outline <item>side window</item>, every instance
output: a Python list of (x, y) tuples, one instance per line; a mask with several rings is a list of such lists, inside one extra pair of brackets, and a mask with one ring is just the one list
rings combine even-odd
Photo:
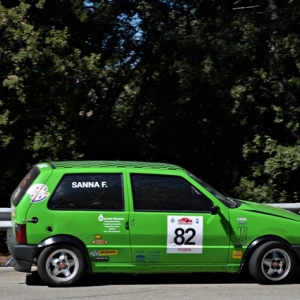
[(212, 202), (204, 195), (183, 178), (175, 176), (150, 175), (136, 174), (131, 174), (131, 180), (133, 193), (134, 207), (134, 211), (197, 211), (210, 212), (212, 207)]
[(49, 201), (48, 205), (49, 209), (58, 210), (111, 210), (120, 211), (124, 209), (122, 175), (120, 174), (71, 174), (69, 175), (65, 175), (61, 181), (58, 187)]

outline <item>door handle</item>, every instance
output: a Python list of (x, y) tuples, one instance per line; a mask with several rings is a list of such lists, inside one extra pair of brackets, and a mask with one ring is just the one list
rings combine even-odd
[(23, 223), (34, 223), (34, 224), (38, 222), (38, 218), (36, 217), (31, 218), (33, 219), (27, 220), (23, 219), (23, 221), (22, 219)]
[(127, 230), (129, 230), (129, 224), (128, 220), (125, 224), (126, 231)]

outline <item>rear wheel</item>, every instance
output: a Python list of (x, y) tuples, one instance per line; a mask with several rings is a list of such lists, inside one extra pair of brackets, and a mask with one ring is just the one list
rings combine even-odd
[(64, 286), (72, 284), (80, 280), (85, 272), (85, 263), (83, 255), (80, 250), (73, 246), (66, 244), (60, 244), (56, 245), (50, 246), (44, 249), (40, 255), (37, 264), (38, 272), (43, 281), (52, 286)]
[(251, 257), (249, 263), (249, 271), (251, 276), (258, 282), (264, 284), (275, 284), (287, 282), (292, 277), (295, 272), (296, 268), (296, 260), (293, 252), (283, 244), (279, 242), (268, 242), (263, 244), (257, 248)]

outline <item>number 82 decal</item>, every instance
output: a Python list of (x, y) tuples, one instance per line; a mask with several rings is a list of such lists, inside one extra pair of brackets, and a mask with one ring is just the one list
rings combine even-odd
[[(196, 233), (195, 229), (191, 228), (189, 228), (185, 230), (182, 228), (176, 228), (175, 230), (175, 234), (174, 243), (177, 245), (195, 245), (195, 242), (191, 240), (193, 240), (196, 234)], [(187, 234), (190, 233), (192, 234), (186, 239), (185, 234)]]
[(200, 217), (172, 216), (167, 216), (167, 253), (185, 254), (194, 253), (202, 253), (203, 231), (203, 217), (199, 216)]

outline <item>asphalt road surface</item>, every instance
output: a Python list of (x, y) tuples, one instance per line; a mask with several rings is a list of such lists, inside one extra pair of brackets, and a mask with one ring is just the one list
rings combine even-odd
[(171, 274), (149, 275), (121, 275), (107, 274), (87, 275), (80, 283), (72, 287), (57, 288), (49, 287), (40, 281), (35, 271), (31, 274), (27, 274), (14, 271), (12, 267), (4, 268), (0, 268), (0, 300), (50, 300), (54, 299), (67, 300), (97, 299), (140, 300), (152, 299), (159, 300), (169, 300), (210, 299), (238, 300), (257, 299), (261, 300), (268, 299), (299, 299), (300, 285), (300, 271), (290, 284), (280, 285), (260, 285), (255, 283), (250, 277), (233, 274), (203, 274), (175, 275)]

